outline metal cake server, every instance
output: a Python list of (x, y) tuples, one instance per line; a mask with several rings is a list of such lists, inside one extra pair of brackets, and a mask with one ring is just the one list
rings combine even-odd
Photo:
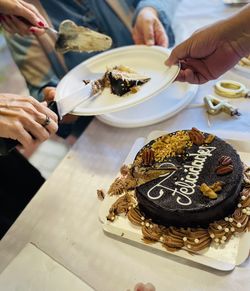
[[(73, 21), (69, 20), (65, 20), (59, 24), (59, 31), (49, 26), (45, 28), (47, 33), (52, 34), (56, 39), (55, 47), (58, 52), (63, 53), (70, 51), (85, 52), (102, 51), (106, 50), (110, 48), (112, 44), (112, 39), (108, 36), (104, 34), (95, 31), (83, 26), (77, 26)], [(32, 24), (22, 17), (18, 18), (27, 25), (31, 25)]]
[(90, 29), (86, 27), (81, 26), (77, 26), (73, 21), (69, 20), (64, 20), (60, 25), (58, 31), (51, 27), (47, 28), (47, 31), (56, 35), (56, 42), (55, 47), (58, 52), (63, 53), (70, 51), (85, 52), (102, 51), (106, 50), (110, 48), (112, 44), (112, 39), (108, 36), (104, 34), (99, 33)]

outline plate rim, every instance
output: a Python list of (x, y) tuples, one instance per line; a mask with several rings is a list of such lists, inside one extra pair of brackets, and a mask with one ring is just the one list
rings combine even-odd
[[(120, 124), (118, 125), (114, 123), (117, 122), (117, 119), (113, 119), (108, 117), (109, 114), (104, 115), (106, 114), (96, 116), (97, 119), (106, 124), (114, 127), (121, 128), (130, 128), (143, 127), (153, 125), (161, 122), (170, 118), (181, 111), (187, 106), (188, 106), (196, 95), (199, 87), (199, 85), (194, 84), (186, 84), (191, 88), (190, 91), (185, 93), (183, 97), (184, 99), (186, 94), (190, 93), (190, 96), (188, 96), (186, 101), (182, 103), (179, 107), (175, 106), (173, 111), (167, 115), (162, 115), (153, 120), (144, 122), (142, 121), (135, 124), (135, 123)], [(156, 95), (151, 98), (158, 96)], [(168, 88), (164, 89), (167, 90)], [(161, 91), (164, 92), (164, 91), (165, 90)]]
[(237, 63), (234, 67), (235, 70), (245, 74), (248, 75), (249, 78), (250, 72), (250, 65), (248, 69), (246, 66), (242, 66), (238, 64)]

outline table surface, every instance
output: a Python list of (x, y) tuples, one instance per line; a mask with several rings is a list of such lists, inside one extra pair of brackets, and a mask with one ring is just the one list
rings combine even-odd
[[(197, 127), (202, 130), (212, 132), (226, 138), (242, 139), (249, 140), (250, 116), (250, 99), (236, 99), (233, 103), (237, 104), (242, 115), (238, 118), (232, 118), (224, 114), (210, 117), (208, 124), (207, 114), (202, 107), (187, 108), (172, 118), (156, 125), (134, 129), (121, 129), (108, 126), (95, 119), (92, 122), (55, 171), (42, 187), (0, 243), (0, 272), (4, 269), (13, 258), (24, 248), (27, 243), (32, 242), (48, 255), (86, 282), (96, 290), (124, 290), (131, 289), (138, 282), (152, 282), (158, 290), (179, 290), (183, 288), (187, 290), (248, 290), (250, 265), (249, 260), (231, 272), (222, 272), (170, 255), (162, 256), (122, 242), (104, 234), (98, 218), (98, 211), (101, 202), (97, 199), (96, 190), (101, 188), (107, 189), (122, 164), (135, 140), (141, 136), (147, 136), (152, 130), (161, 130), (172, 131), (185, 128)], [(217, 0), (203, 1), (190, 1), (184, 0), (178, 10), (175, 23), (175, 29), (177, 33), (177, 41), (187, 36), (200, 26), (232, 13), (236, 8), (223, 5), (222, 1)], [(205, 94), (212, 93), (214, 80), (200, 87), (193, 104), (201, 104)], [(233, 71), (227, 73), (223, 78), (238, 80), (242, 82), (250, 88), (250, 82), (247, 77), (242, 76)]]

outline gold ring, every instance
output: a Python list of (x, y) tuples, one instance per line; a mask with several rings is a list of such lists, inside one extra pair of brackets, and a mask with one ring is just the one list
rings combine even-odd
[(49, 116), (47, 114), (44, 122), (42, 125), (44, 127), (48, 126), (50, 124), (51, 120)]

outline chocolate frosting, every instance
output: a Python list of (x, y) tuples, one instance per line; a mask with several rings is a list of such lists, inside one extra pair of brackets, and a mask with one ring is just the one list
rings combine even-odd
[[(231, 146), (216, 136), (210, 144), (197, 145), (193, 144), (185, 149), (183, 154), (165, 158), (162, 166), (177, 166), (178, 170), (174, 172), (171, 172), (151, 181), (144, 183), (136, 188), (136, 195), (139, 207), (142, 212), (156, 223), (167, 226), (195, 227), (199, 226), (206, 227), (210, 223), (232, 214), (237, 205), (242, 187), (243, 177), (243, 166), (239, 156)], [(222, 181), (224, 184), (216, 199), (211, 199), (203, 195), (199, 188), (202, 183), (209, 185), (213, 184), (218, 181)], [(233, 167), (233, 172), (221, 175), (216, 174), (216, 169), (222, 156), (227, 156), (231, 158), (231, 163)], [(144, 147), (151, 148), (154, 140)], [(204, 134), (206, 138), (209, 134)], [(142, 149), (137, 156), (141, 154)]]

